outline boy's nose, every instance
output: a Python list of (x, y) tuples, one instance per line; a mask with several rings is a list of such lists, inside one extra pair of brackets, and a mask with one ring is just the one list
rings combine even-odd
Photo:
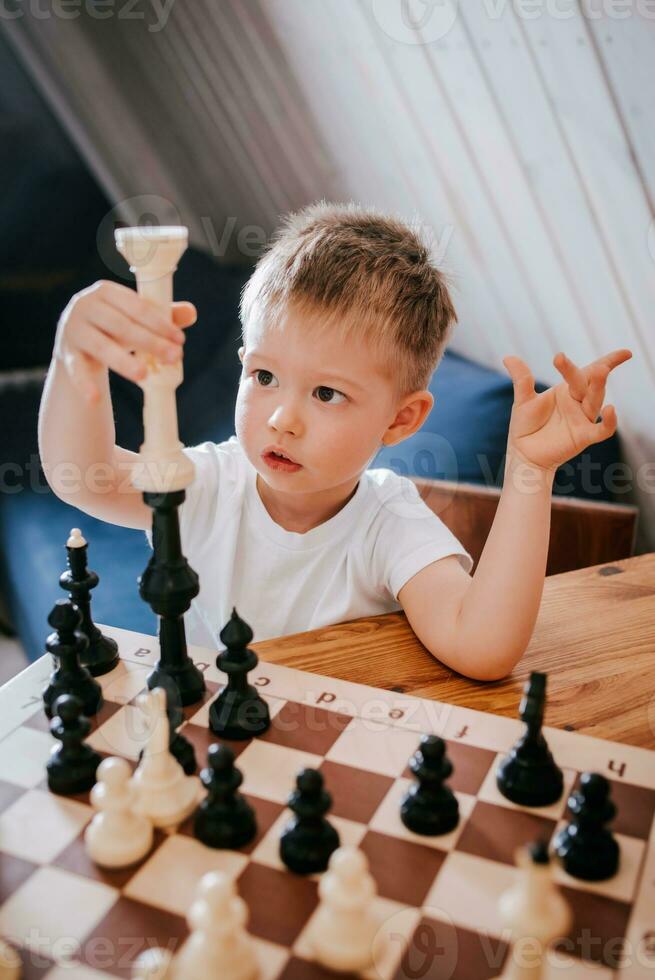
[(282, 430), (291, 432), (297, 434), (302, 424), (300, 414), (296, 406), (291, 403), (284, 403), (279, 405), (271, 415), (269, 420), (269, 424), (278, 431)]

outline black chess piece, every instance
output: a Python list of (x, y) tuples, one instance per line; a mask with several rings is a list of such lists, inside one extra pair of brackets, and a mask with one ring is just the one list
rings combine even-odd
[(497, 787), (506, 798), (520, 805), (537, 807), (550, 805), (561, 797), (563, 789), (563, 775), (555, 762), (542, 733), (546, 691), (546, 674), (533, 672), (524, 687), (524, 692), (519, 711), (521, 719), (526, 725), (525, 733), (498, 766), (496, 777)]
[[(181, 733), (177, 730), (184, 720), (184, 715), (180, 706), (174, 702), (170, 702), (167, 695), (166, 711), (169, 727), (169, 749), (177, 761), (181, 764), (186, 775), (192, 775), (196, 773), (197, 763), (193, 744)], [(143, 747), (138, 754), (138, 762), (141, 762), (144, 752)]]
[(88, 637), (89, 645), (80, 657), (81, 664), (87, 668), (93, 676), (100, 676), (112, 670), (119, 662), (118, 645), (114, 639), (103, 634), (95, 624), (91, 616), (91, 592), (99, 583), (98, 575), (87, 568), (87, 544), (78, 528), (72, 528), (66, 546), (68, 567), (59, 578), (59, 585), (69, 593), (69, 597), (78, 607), (82, 615), (81, 631)]
[(178, 509), (185, 499), (185, 490), (162, 492), (143, 491), (143, 502), (153, 509), (152, 535), (153, 553), (145, 570), (138, 580), (140, 597), (148, 603), (159, 618), (158, 634), (160, 649), (160, 658), (146, 680), (149, 688), (163, 687), (167, 694), (167, 703), (180, 703), (185, 706), (195, 703), (201, 699), (206, 688), (203, 674), (188, 654), (184, 620), (184, 615), (200, 588), (198, 575), (188, 563), (181, 549)]
[(459, 819), (459, 810), (457, 798), (449, 787), (444, 785), (444, 781), (452, 775), (453, 767), (446, 754), (446, 745), (444, 740), (434, 735), (424, 735), (421, 739), (419, 747), (410, 760), (409, 766), (417, 781), (401, 799), (400, 815), (403, 824), (410, 830), (418, 834), (434, 836), (448, 833), (456, 827)]
[(227, 739), (244, 740), (263, 734), (270, 727), (270, 716), (268, 706), (255, 687), (248, 683), (247, 675), (258, 663), (257, 654), (247, 646), (253, 640), (253, 632), (245, 621), (240, 618), (234, 606), (231, 617), (220, 633), (220, 639), (227, 649), (217, 655), (216, 666), (228, 675), (227, 685), (219, 694), (211, 705), (209, 712), (209, 726), (213, 733)]
[(69, 600), (59, 599), (48, 617), (48, 622), (53, 628), (46, 641), (46, 650), (53, 655), (56, 666), (43, 693), (45, 712), (48, 718), (52, 718), (52, 709), (55, 701), (61, 694), (74, 694), (81, 700), (84, 715), (89, 716), (95, 715), (103, 705), (103, 698), (101, 686), (91, 675), (88, 669), (80, 664), (80, 656), (88, 645), (88, 638), (80, 630), (82, 616), (77, 606)]
[(340, 843), (339, 834), (324, 816), (331, 806), (331, 796), (323, 787), (323, 777), (320, 771), (306, 767), (299, 773), (296, 780), (296, 788), (290, 795), (287, 802), (295, 816), (287, 825), (280, 838), (280, 856), (285, 865), (291, 870), (299, 874), (309, 874), (326, 870), (331, 855)]
[(235, 766), (233, 751), (225, 744), (211, 744), (208, 751), (208, 766), (201, 771), (200, 777), (209, 794), (199, 805), (194, 815), (194, 834), (201, 842), (210, 847), (236, 849), (248, 843), (255, 837), (257, 830), (255, 812), (243, 795), (237, 791), (243, 780), (242, 772)]
[(581, 775), (579, 789), (570, 794), (567, 805), (571, 815), (570, 821), (556, 836), (553, 843), (554, 849), (567, 873), (579, 879), (590, 881), (601, 881), (611, 877), (618, 871), (620, 853), (618, 844), (606, 825), (616, 816), (616, 807), (610, 798), (610, 784), (602, 774), (586, 772)]
[(76, 695), (64, 694), (58, 697), (53, 706), (55, 717), (51, 719), (50, 728), (51, 734), (62, 744), (51, 753), (46, 765), (48, 787), (51, 791), (61, 794), (72, 794), (81, 793), (91, 789), (96, 781), (96, 770), (102, 760), (101, 755), (83, 742), (91, 730), (91, 724), (82, 712), (82, 703)]

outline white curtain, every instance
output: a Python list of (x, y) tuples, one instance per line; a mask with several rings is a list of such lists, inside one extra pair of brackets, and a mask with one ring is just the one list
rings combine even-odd
[(621, 501), (641, 507), (637, 552), (655, 550), (655, 352), (653, 318), (655, 306), (655, 23), (646, 4), (578, 3), (431, 2), (424, 0), (189, 0), (142, 0), (140, 7), (117, 0), (111, 17), (100, 18), (92, 0), (80, 0), (77, 18), (35, 17), (25, 5), (20, 16), (0, 18), (0, 23), (109, 194), (122, 220), (135, 221), (150, 210), (190, 225), (192, 240), (219, 258), (252, 257), (284, 211), (321, 197), (374, 204), (426, 225), (444, 266), (454, 275), (459, 321), (452, 348), (503, 372), (502, 357), (513, 352), (526, 360), (538, 379), (554, 385), (561, 379), (551, 360), (560, 348), (581, 365), (614, 348), (629, 347), (635, 356), (609, 379), (608, 400), (616, 405), (627, 465), (606, 477)]

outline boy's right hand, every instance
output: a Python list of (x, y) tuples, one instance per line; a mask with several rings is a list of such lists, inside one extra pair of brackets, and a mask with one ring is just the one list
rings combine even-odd
[(174, 302), (168, 317), (159, 305), (138, 295), (135, 290), (115, 282), (101, 280), (73, 295), (60, 317), (55, 337), (54, 354), (63, 364), (72, 382), (90, 404), (97, 402), (100, 397), (98, 373), (107, 367), (136, 384), (146, 376), (147, 370), (140, 360), (132, 356), (134, 351), (153, 354), (157, 359), (169, 364), (175, 363), (181, 358), (185, 336), (183, 329), (196, 321), (196, 309), (191, 302)]

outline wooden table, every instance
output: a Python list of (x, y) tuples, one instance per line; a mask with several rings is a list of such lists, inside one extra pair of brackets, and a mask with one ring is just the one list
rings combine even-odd
[(515, 716), (524, 681), (532, 670), (546, 671), (549, 679), (546, 724), (642, 747), (655, 748), (655, 552), (604, 565), (599, 565), (547, 577), (536, 627), (528, 649), (510, 677), (500, 682), (476, 682), (463, 678), (434, 659), (416, 637), (402, 612), (355, 620), (348, 623), (252, 644), (262, 659), (347, 680), (418, 695), (507, 716)]

